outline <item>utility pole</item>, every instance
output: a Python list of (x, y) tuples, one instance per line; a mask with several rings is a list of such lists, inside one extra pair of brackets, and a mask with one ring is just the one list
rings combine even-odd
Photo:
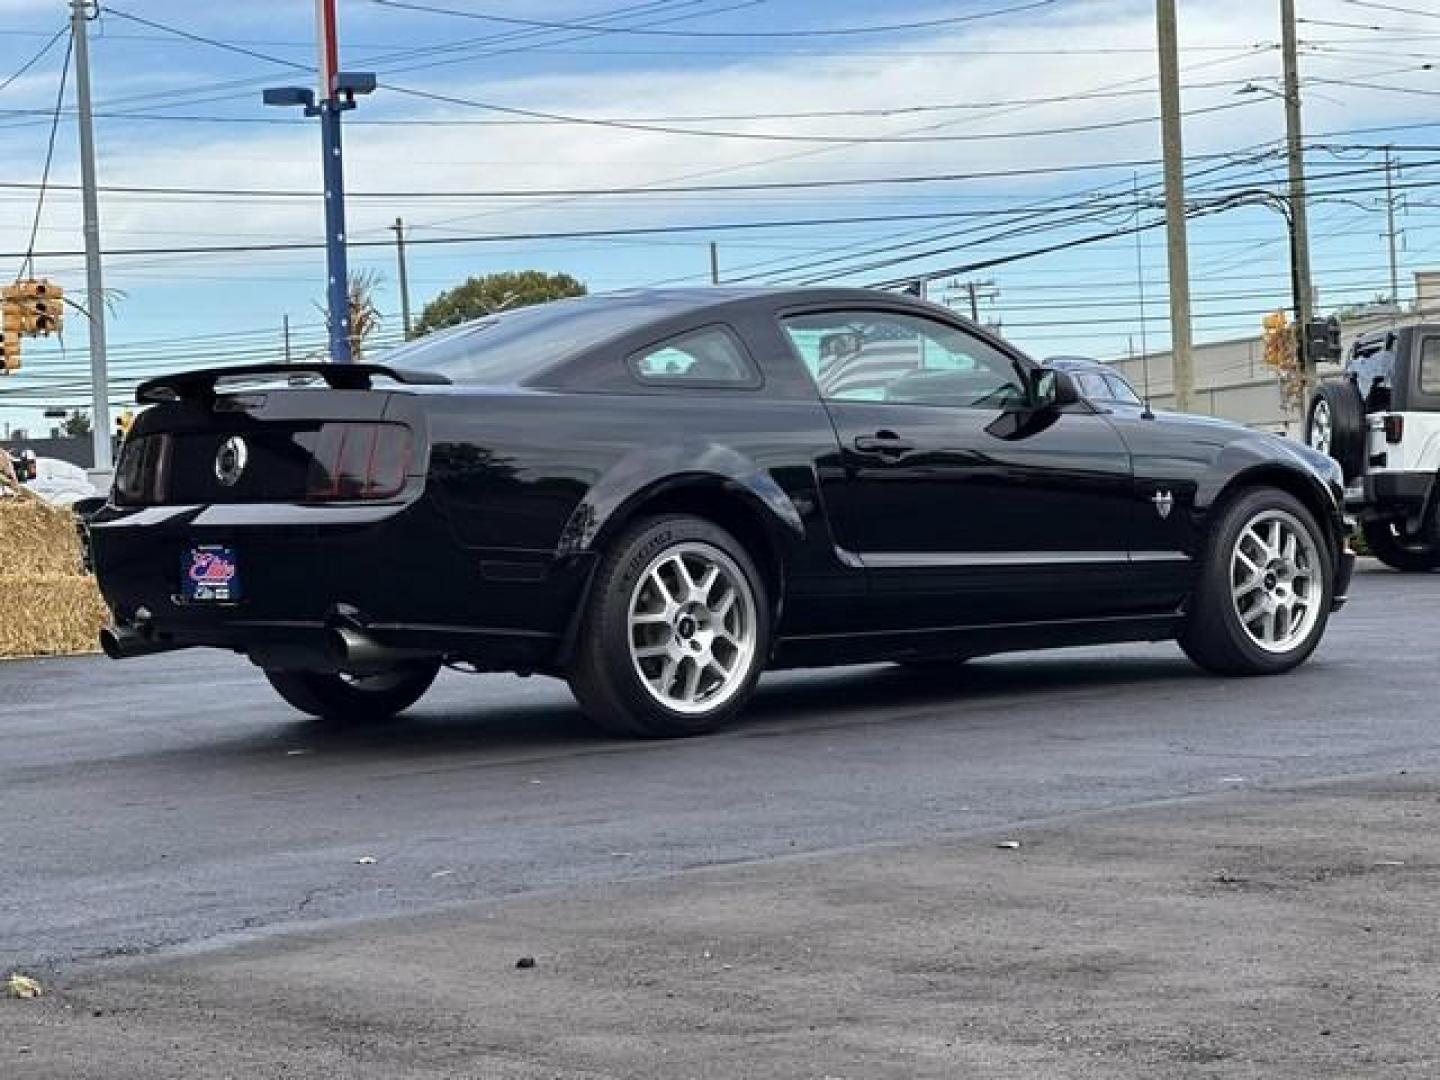
[(1296, 14), (1294, 0), (1281, 0), (1282, 45), (1289, 189), (1290, 221), (1294, 239), (1295, 289), (1298, 302), (1297, 346), (1307, 402), (1315, 384), (1315, 363), (1308, 350), (1308, 326), (1313, 320), (1313, 293), (1311, 276), (1303, 150)]
[(327, 264), (327, 302), (330, 360), (339, 363), (352, 362), (352, 349), (345, 222), (344, 181), (341, 127), (342, 113), (355, 107), (355, 96), (372, 93), (377, 85), (374, 73), (340, 72), (336, 0), (316, 0), (319, 59), (319, 93), (304, 87), (267, 88), (262, 96), (266, 105), (302, 106), (306, 116), (318, 116), (321, 122)]
[(1397, 233), (1395, 216), (1394, 171), (1392, 148), (1387, 146), (1385, 152), (1385, 171), (1387, 228), (1389, 259), (1390, 295), (1392, 305), (1398, 310), (1399, 306), (1399, 279), (1397, 245)]
[(288, 366), (292, 361), (291, 339), (290, 326), (290, 318), (287, 312), (283, 317), (283, 329), (284, 361)]
[(996, 302), (1001, 292), (993, 279), (962, 281), (955, 277), (945, 285), (947, 292), (941, 302), (953, 308), (958, 298), (954, 295), (957, 290), (963, 294), (968, 305), (971, 321), (978, 325), (980, 321), (980, 300)]
[(1177, 411), (1184, 412), (1191, 408), (1194, 387), (1183, 147), (1180, 111), (1178, 41), (1175, 0), (1157, 0), (1157, 29), (1159, 64), (1170, 299), (1174, 404)]
[(83, 229), (87, 283), (88, 336), (92, 389), (92, 440), (95, 472), (109, 471), (113, 464), (109, 411), (104, 289), (100, 247), (100, 235), (88, 44), (89, 0), (72, 0), (71, 24), (76, 72), (76, 85), (82, 191)]
[(396, 243), (403, 339), (408, 341), (411, 336), (411, 309), (406, 257), (403, 218), (397, 217), (392, 228), (396, 235)]
[(711, 285), (720, 285), (720, 279), (718, 243), (713, 241), (709, 245)]

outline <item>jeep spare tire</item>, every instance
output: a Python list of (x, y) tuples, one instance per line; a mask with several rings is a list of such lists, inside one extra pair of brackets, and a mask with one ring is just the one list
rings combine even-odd
[(1363, 401), (1353, 381), (1346, 380), (1321, 383), (1307, 410), (1306, 444), (1339, 462), (1347, 482), (1364, 472), (1366, 448), (1366, 417)]

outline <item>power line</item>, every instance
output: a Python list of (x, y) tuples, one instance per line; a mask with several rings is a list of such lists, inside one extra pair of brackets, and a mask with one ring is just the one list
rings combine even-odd
[(52, 35), (37, 52), (12, 74), (0, 82), (0, 91), (4, 90), (23, 76), (50, 52), (56, 43), (70, 31), (68, 23)]
[(1004, 8), (958, 16), (902, 23), (822, 29), (723, 31), (686, 30), (682, 31), (635, 28), (607, 27), (597, 24), (528, 19), (465, 11), (398, 0), (371, 0), (378, 6), (540, 29), (583, 31), (600, 34), (622, 34), (665, 37), (745, 39), (778, 39), (824, 37), (843, 37), (925, 30), (968, 23), (1053, 6), (1058, 0), (1036, 0)]
[(222, 49), (237, 54), (301, 71), (314, 71), (313, 65), (303, 64), (252, 49), (200, 35), (175, 27), (152, 21), (117, 8), (107, 0), (104, 10), (106, 14), (199, 43)]
[(1334, 85), (1355, 88), (1378, 90), (1431, 97), (1440, 97), (1440, 90), (1397, 86), (1354, 80), (1317, 78), (1313, 77), (1308, 81), (1325, 85)]
[(1440, 19), (1440, 13), (1403, 6), (1377, 2), (1373, 0), (1341, 0), (1352, 6), (1377, 10), (1381, 10), (1429, 18)]
[(36, 203), (35, 210), (26, 251), (16, 277), (18, 282), (29, 269), (33, 269), (34, 253), (44, 206), (48, 181), (53, 161), (59, 123), (66, 89), (73, 42), (73, 35), (67, 42), (66, 52), (61, 70)]
[[(1153, 88), (1054, 95), (1043, 97), (957, 102), (912, 104), (866, 108), (770, 112), (589, 117), (580, 118), (582, 122), (639, 124), (846, 118), (852, 117), (885, 118), (931, 113), (1077, 103), (1095, 100), (1153, 96)], [(390, 126), (417, 127), (440, 126), (522, 127), (562, 123), (547, 116), (506, 120), (466, 119), (443, 117), (400, 118), (357, 118), (346, 123)], [(100, 118), (196, 122), (226, 124), (297, 125), (304, 120), (287, 117), (120, 112), (94, 114)], [(1253, 79), (1229, 79), (1187, 84), (1181, 88), (1188, 91), (1250, 85)], [(0, 110), (0, 116), (34, 116), (41, 110)]]
[[(1077, 164), (894, 176), (693, 185), (634, 186), (446, 191), (389, 190), (347, 192), (347, 198), (397, 199), (428, 198), (450, 199), (490, 198), (494, 199), (601, 196), (735, 193), (927, 184), (1158, 166), (1158, 159), (1124, 159)], [(267, 199), (284, 198), (321, 198), (321, 193), (315, 190), (122, 185), (100, 185), (100, 193), (214, 198), (223, 197)], [(1191, 163), (1233, 159), (1234, 152), (1193, 155), (1186, 158)], [(0, 181), (0, 189), (31, 190), (38, 186), (34, 182)], [(78, 185), (51, 185), (51, 191), (78, 191)], [(1394, 149), (1404, 151), (1410, 148), (1398, 144)]]
[[(565, 124), (615, 129), (647, 133), (754, 141), (818, 144), (842, 143), (849, 145), (943, 143), (1001, 140), (1083, 133), (1158, 122), (1158, 116), (1148, 116), (1044, 129), (980, 134), (942, 135), (836, 136), (718, 130), (701, 130), (665, 125), (588, 117), (501, 105), (411, 88), (388, 82), (380, 82), (380, 88), (418, 98), (453, 105)], [(1187, 110), (1183, 115), (1188, 117), (1229, 111), (1260, 102), (1240, 101)]]

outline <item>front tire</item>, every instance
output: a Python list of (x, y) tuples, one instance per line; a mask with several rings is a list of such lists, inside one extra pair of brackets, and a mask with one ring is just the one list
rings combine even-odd
[(309, 671), (266, 671), (265, 675), (278, 694), (295, 709), (333, 725), (359, 725), (387, 720), (415, 704), (430, 688), (438, 674), (439, 661), (411, 661), (384, 672), (362, 675)]
[(1191, 607), (1178, 638), (1181, 646), (1194, 663), (1216, 674), (1243, 676), (1275, 674), (1293, 669), (1310, 656), (1324, 634), (1333, 595), (1333, 564), (1324, 535), (1307, 507), (1282, 490), (1263, 488), (1246, 492), (1222, 509), (1206, 541)]
[(770, 643), (770, 609), (765, 583), (748, 551), (727, 532), (700, 517), (675, 515), (639, 521), (616, 538), (597, 568), (576, 658), (567, 679), (585, 714), (604, 731), (630, 737), (667, 738), (709, 733), (724, 724), (744, 707), (764, 666)]
[(1362, 526), (1364, 536), (1371, 553), (1388, 567), (1404, 572), (1428, 572), (1440, 568), (1440, 541), (1435, 538), (1426, 539), (1409, 536), (1390, 522), (1365, 522)]

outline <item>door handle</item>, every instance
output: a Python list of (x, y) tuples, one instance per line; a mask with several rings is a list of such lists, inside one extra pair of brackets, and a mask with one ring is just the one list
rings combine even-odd
[(867, 453), (886, 454), (902, 454), (914, 450), (914, 444), (901, 438), (892, 431), (883, 430), (872, 436), (859, 436), (852, 441), (856, 450)]

